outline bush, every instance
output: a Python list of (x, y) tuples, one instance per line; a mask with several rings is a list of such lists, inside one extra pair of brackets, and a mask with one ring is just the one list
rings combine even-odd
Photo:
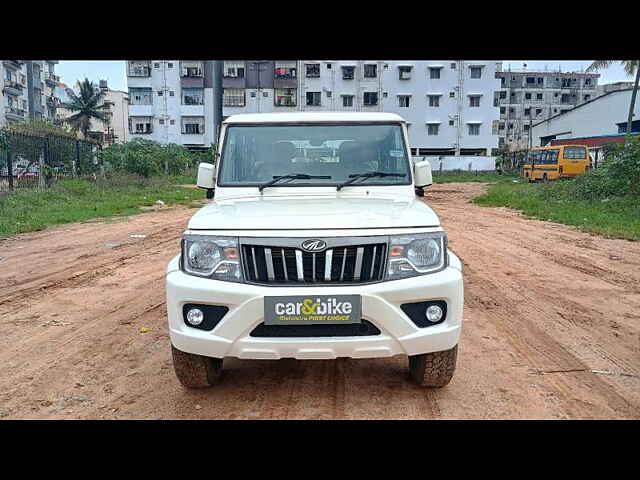
[(136, 139), (125, 144), (118, 144), (109, 146), (102, 151), (101, 156), (105, 169), (148, 177), (155, 175), (178, 175), (187, 174), (193, 171), (199, 162), (205, 161), (212, 162), (212, 151), (200, 153), (191, 152), (181, 145), (173, 144), (162, 145), (152, 141), (141, 139)]
[(637, 136), (625, 144), (608, 145), (605, 151), (605, 159), (598, 168), (576, 178), (570, 182), (561, 182), (549, 191), (562, 195), (575, 196), (582, 199), (591, 200), (627, 196), (640, 197), (640, 137)]

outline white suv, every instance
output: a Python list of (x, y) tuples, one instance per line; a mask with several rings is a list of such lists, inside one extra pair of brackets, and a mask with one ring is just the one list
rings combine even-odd
[(447, 247), (447, 238), (436, 215), (425, 203), (416, 198), (432, 180), (428, 161), (412, 163), (405, 122), (399, 115), (384, 113), (282, 113), (233, 115), (222, 122), (216, 166), (200, 163), (197, 182), (213, 200), (191, 218), (182, 241), (182, 251), (168, 265), (166, 280), (168, 322), (176, 375), (186, 387), (207, 387), (219, 380), (224, 357), (248, 359), (302, 359), (369, 358), (408, 355), (410, 375), (422, 386), (443, 387), (453, 376), (463, 313), (463, 285), (461, 261)]

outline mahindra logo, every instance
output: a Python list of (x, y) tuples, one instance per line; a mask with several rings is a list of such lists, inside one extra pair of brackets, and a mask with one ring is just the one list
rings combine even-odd
[(325, 241), (317, 239), (309, 239), (302, 242), (301, 247), (304, 250), (308, 252), (319, 252), (324, 250), (328, 247)]

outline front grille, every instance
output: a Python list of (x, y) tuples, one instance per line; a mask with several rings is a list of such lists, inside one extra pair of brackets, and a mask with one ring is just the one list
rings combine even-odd
[(333, 337), (356, 336), (373, 336), (380, 335), (380, 331), (374, 324), (362, 318), (362, 322), (358, 324), (338, 324), (324, 325), (320, 324), (302, 325), (267, 325), (263, 323), (259, 324), (250, 334), (251, 337), (271, 338), (276, 337), (286, 337), (290, 338), (303, 337)]
[(378, 281), (383, 278), (386, 256), (387, 242), (376, 242), (339, 246), (332, 246), (324, 251), (316, 253), (309, 253), (293, 246), (282, 246), (246, 243), (242, 243), (243, 265), (246, 277), (250, 282), (265, 284), (338, 284), (348, 283), (355, 284)]

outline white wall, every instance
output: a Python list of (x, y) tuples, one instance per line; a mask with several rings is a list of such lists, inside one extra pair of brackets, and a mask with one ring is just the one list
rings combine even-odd
[(459, 170), (484, 171), (495, 170), (495, 166), (496, 156), (436, 156), (414, 157), (412, 158), (423, 158), (429, 161), (433, 172), (441, 170)]
[[(533, 145), (538, 147), (541, 143), (541, 137), (555, 135), (559, 138), (570, 138), (601, 135), (618, 134), (618, 128), (617, 123), (626, 122), (632, 90), (615, 91), (597, 98), (592, 101), (542, 123), (533, 126)], [(640, 116), (640, 102), (636, 102), (634, 112), (634, 120), (638, 120)]]

